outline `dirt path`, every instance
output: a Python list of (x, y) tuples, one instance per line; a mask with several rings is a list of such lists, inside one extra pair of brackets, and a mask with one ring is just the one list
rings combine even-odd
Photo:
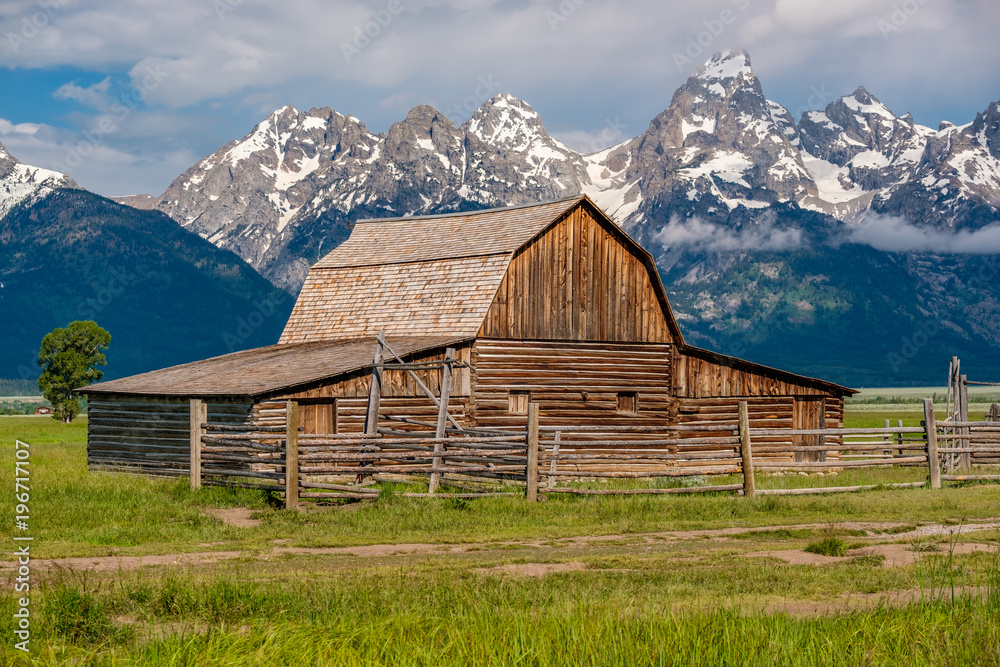
[[(825, 530), (831, 528), (831, 524), (810, 523), (748, 528), (738, 528), (592, 536), (549, 539), (462, 544), (422, 543), (365, 545), (341, 547), (293, 547), (281, 546), (291, 540), (275, 540), (271, 549), (259, 554), (242, 551), (210, 551), (142, 556), (112, 556), (33, 560), (32, 566), (43, 569), (63, 568), (77, 570), (102, 571), (132, 570), (150, 566), (187, 566), (208, 564), (240, 558), (265, 559), (283, 555), (304, 556), (327, 556), (348, 555), (363, 558), (374, 558), (418, 554), (460, 554), (474, 551), (484, 553), (509, 551), (513, 548), (540, 550), (575, 548), (583, 549), (609, 543), (661, 545), (668, 542), (707, 539), (724, 539), (752, 533), (764, 533), (788, 530)], [(901, 540), (925, 537), (942, 537), (1000, 528), (1000, 520), (953, 526), (938, 524), (925, 524), (904, 532), (894, 532), (913, 524), (852, 522), (834, 524), (833, 528), (841, 530), (866, 531), (870, 538)], [(917, 554), (906, 549), (904, 544), (867, 546), (851, 554), (883, 553), (887, 564), (902, 565), (912, 563)], [(776, 557), (792, 564), (825, 564), (845, 560), (811, 554), (798, 550), (771, 550), (747, 555)], [(996, 548), (980, 544), (958, 544), (955, 553), (968, 553)], [(256, 521), (238, 513), (219, 515), (223, 521)], [(8, 561), (0, 564), (0, 571), (15, 570), (16, 563)]]
[(253, 511), (246, 508), (205, 508), (204, 513), (219, 520), (228, 525), (236, 527), (253, 528), (262, 524), (261, 520), (251, 518)]

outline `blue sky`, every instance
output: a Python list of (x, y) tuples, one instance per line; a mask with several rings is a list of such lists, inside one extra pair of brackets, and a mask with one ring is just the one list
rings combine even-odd
[(117, 0), (5, 0), (0, 10), (0, 137), (11, 153), (26, 163), (68, 171), (80, 184), (101, 194), (161, 193), (174, 177), (230, 140), (240, 138), (273, 109), (289, 103), (303, 109), (325, 105), (361, 118), (373, 131), (383, 131), (416, 104), (429, 104), (458, 119), (469, 116), (479, 91), (510, 92), (536, 107), (551, 134), (577, 148), (600, 148), (603, 129), (615, 122), (629, 138), (642, 132), (698, 64), (724, 48), (747, 48), (767, 96), (799, 114), (864, 85), (898, 114), (910, 111), (918, 122), (936, 127), (942, 118), (964, 124), (1000, 96), (1000, 2), (982, 0), (742, 0), (609, 2), (604, 0), (388, 0), (321, 2), (314, 0), (150, 0), (140, 3)]

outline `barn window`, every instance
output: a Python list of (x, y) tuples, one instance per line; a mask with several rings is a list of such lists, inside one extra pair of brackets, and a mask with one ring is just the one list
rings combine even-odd
[(630, 415), (636, 415), (638, 412), (638, 407), (637, 392), (619, 392), (617, 395), (617, 414)]
[(509, 413), (511, 414), (526, 415), (528, 411), (528, 405), (530, 401), (530, 391), (509, 391)]

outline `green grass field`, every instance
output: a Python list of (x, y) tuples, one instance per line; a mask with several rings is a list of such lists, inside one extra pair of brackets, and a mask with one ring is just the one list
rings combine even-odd
[[(3, 417), (0, 422), (2, 484), (12, 489), (14, 437), (31, 443), (33, 559), (64, 559), (34, 566), (32, 655), (24, 656), (7, 641), (0, 650), (2, 664), (213, 665), (429, 665), (1000, 664), (1000, 557), (990, 548), (1000, 542), (997, 526), (950, 538), (946, 532), (963, 525), (1000, 522), (1000, 488), (972, 485), (942, 490), (890, 490), (828, 496), (743, 498), (729, 495), (653, 497), (557, 497), (531, 505), (516, 497), (453, 501), (390, 497), (376, 501), (285, 512), (260, 492), (207, 488), (191, 494), (185, 481), (86, 471), (84, 420), (65, 426), (51, 419)], [(760, 488), (921, 480), (924, 472), (914, 469), (846, 472), (836, 477), (759, 477)], [(848, 555), (814, 563), (787, 562), (782, 556), (808, 557), (807, 546), (840, 540)], [(0, 633), (13, 637), (13, 572), (8, 567), (0, 600)], [(250, 508), (258, 525), (236, 527), (207, 514), (222, 508)], [(848, 412), (849, 426), (900, 415)], [(0, 520), (8, 544), (15, 508), (6, 501)]]

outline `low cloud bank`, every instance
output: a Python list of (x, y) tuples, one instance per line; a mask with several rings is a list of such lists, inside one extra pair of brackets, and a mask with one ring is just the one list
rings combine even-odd
[(782, 251), (801, 248), (804, 244), (803, 234), (801, 229), (780, 229), (775, 226), (773, 216), (764, 216), (761, 220), (745, 225), (739, 229), (695, 218), (684, 219), (674, 216), (670, 222), (653, 235), (653, 239), (665, 248), (676, 246), (687, 246), (700, 250), (723, 251), (750, 250)]
[[(950, 231), (917, 226), (900, 217), (869, 214), (859, 226), (845, 229), (843, 234), (836, 235), (827, 242), (833, 245), (848, 243), (866, 245), (885, 252), (914, 252), (965, 255), (987, 255), (1000, 254), (1000, 222), (976, 230)], [(815, 241), (809, 238), (798, 228), (780, 228), (775, 224), (773, 216), (765, 215), (760, 219), (738, 228), (697, 218), (682, 219), (676, 216), (652, 236), (663, 248), (682, 247), (699, 251), (714, 251), (718, 252), (747, 250), (768, 251), (788, 251), (801, 249)]]
[(890, 252), (927, 252), (943, 254), (1000, 254), (1000, 224), (994, 224), (975, 230), (966, 230), (955, 232), (915, 226), (901, 217), (872, 214), (867, 216), (859, 227), (850, 230), (847, 238), (849, 242), (869, 245), (879, 250)]

